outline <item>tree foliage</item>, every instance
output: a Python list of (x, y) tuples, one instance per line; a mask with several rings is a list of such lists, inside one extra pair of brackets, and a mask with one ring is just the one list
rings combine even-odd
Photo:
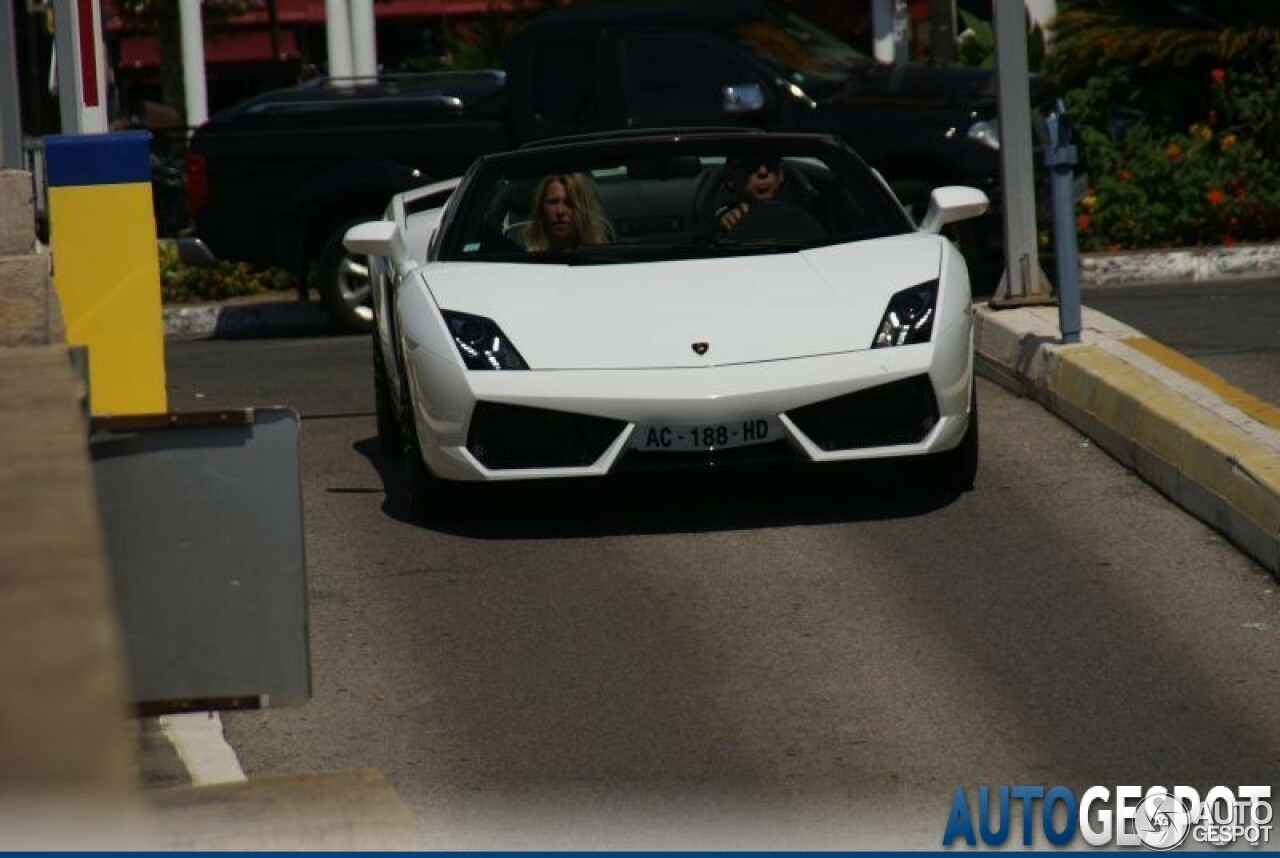
[(1197, 3), (1184, 0), (1062, 0), (1052, 25), (1054, 73), (1062, 82), (1072, 84), (1087, 79), (1100, 64), (1120, 65), (1155, 71), (1237, 65), (1275, 52), (1280, 38), (1280, 4), (1241, 0), (1219, 0)]
[[(957, 9), (963, 28), (957, 42), (957, 58), (962, 64), (987, 68), (995, 68), (995, 38), (993, 24), (963, 9)], [(1026, 51), (1029, 71), (1041, 72), (1046, 52), (1046, 45), (1043, 31), (1037, 23), (1028, 18)]]
[(551, 6), (551, 0), (514, 0), (501, 4), (491, 0), (484, 13), (464, 26), (446, 25), (442, 35), (444, 54), (440, 57), (417, 57), (406, 60), (406, 70), (457, 69), (489, 69), (505, 67), (512, 36), (528, 20)]

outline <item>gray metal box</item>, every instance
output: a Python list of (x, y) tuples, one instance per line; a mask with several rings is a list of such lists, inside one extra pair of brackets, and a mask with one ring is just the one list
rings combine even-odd
[(230, 411), (94, 418), (90, 440), (96, 488), (135, 700), (147, 713), (193, 709), (240, 708), (302, 703), (311, 696), (297, 414), (289, 409), (245, 409)]

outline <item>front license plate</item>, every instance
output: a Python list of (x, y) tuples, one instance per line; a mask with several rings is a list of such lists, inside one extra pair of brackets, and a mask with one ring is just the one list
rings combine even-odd
[(711, 451), (767, 443), (781, 438), (781, 430), (775, 419), (760, 418), (725, 423), (694, 426), (677, 426), (653, 424), (639, 424), (633, 436), (632, 447), (643, 451), (668, 451), (672, 452)]

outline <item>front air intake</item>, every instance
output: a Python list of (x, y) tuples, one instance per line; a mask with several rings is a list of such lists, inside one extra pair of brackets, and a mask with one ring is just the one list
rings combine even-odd
[(939, 410), (934, 392), (927, 376), (921, 375), (815, 403), (787, 412), (788, 417), (815, 445), (825, 451), (834, 451), (920, 443), (939, 421)]
[(490, 402), (479, 402), (473, 412), (466, 447), (480, 463), (492, 470), (544, 468), (587, 467), (595, 463), (628, 425), (623, 421), (565, 412)]

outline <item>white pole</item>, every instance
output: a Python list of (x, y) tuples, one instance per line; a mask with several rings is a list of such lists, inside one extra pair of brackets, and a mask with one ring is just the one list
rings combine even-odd
[(911, 33), (911, 24), (909, 11), (906, 0), (895, 0), (893, 16), (893, 34), (894, 64), (899, 65), (906, 64), (909, 60), (909, 53)]
[(896, 5), (894, 0), (872, 0), (871, 5), (872, 31), (874, 56), (877, 61), (884, 64), (891, 64), (895, 62), (896, 56), (894, 22)]
[(994, 0), (993, 5), (1003, 201), (1004, 205), (1005, 274), (992, 303), (1003, 302), (1006, 298), (1014, 302), (1047, 297), (1048, 287), (1039, 265), (1037, 242), (1029, 77), (1026, 47), (1026, 11), (1023, 0)]
[(27, 169), (24, 155), (20, 96), (18, 84), (17, 42), (12, 3), (8, 3), (6, 8), (0, 8), (0, 169)]
[(325, 0), (326, 28), (328, 56), (328, 75), (332, 78), (350, 78), (354, 72), (352, 43), (350, 29), (350, 9), (347, 0)]
[(351, 16), (351, 38), (353, 50), (353, 59), (354, 75), (361, 77), (376, 77), (378, 71), (376, 37), (376, 19), (372, 0), (349, 0)]
[(100, 1), (96, 0), (78, 3), (73, 0), (54, 0), (58, 94), (62, 134), (106, 133), (109, 123), (106, 94), (106, 72), (102, 39)]
[(179, 0), (186, 122), (188, 127), (196, 127), (208, 119), (207, 91), (202, 20), (201, 15), (201, 0)]

